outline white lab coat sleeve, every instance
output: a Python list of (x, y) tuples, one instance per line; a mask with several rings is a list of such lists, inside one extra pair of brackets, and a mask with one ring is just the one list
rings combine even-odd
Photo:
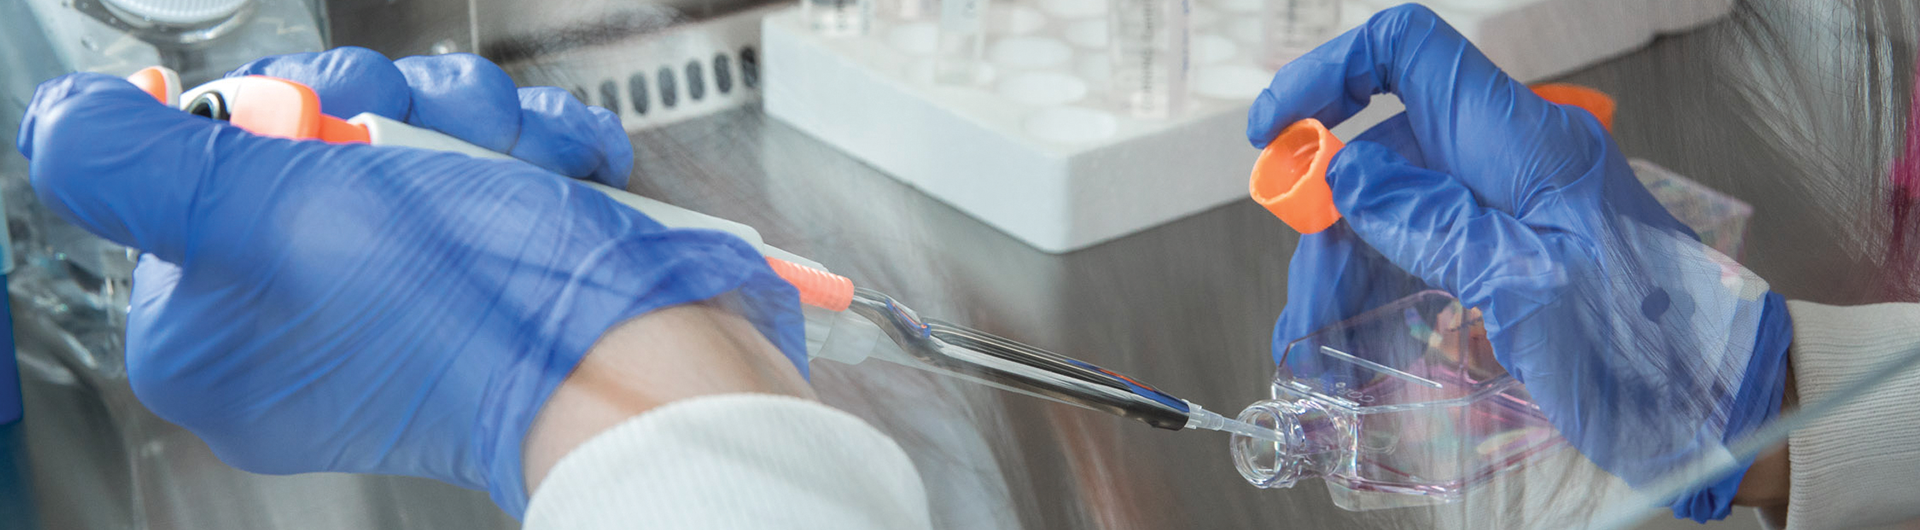
[[(1920, 369), (1909, 369), (1865, 395), (1789, 435), (1790, 491), (1784, 523), (1787, 530), (1811, 530), (1871, 528), (1920, 518)], [(1789, 355), (1801, 403), (1814, 404), (1876, 370), (1882, 364), (1920, 349), (1920, 304), (1881, 304), (1841, 307), (1790, 300), (1788, 306), (1795, 333)], [(1772, 528), (1781, 525), (1781, 513), (1763, 510), (1763, 518)]]
[(590, 439), (559, 460), (530, 499), (524, 527), (530, 530), (667, 529), (918, 529), (931, 527), (926, 491), (906, 453), (891, 439), (857, 417), (813, 401), (759, 394), (729, 394), (676, 401), (628, 420)]

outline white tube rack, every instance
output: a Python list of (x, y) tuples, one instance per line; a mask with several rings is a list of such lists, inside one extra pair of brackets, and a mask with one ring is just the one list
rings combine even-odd
[[(1246, 108), (1274, 73), (1258, 63), (1260, 0), (1191, 0), (1190, 98), (1182, 116), (1158, 120), (1128, 118), (1105, 97), (1104, 0), (1025, 0), (991, 5), (985, 81), (973, 86), (938, 85), (931, 80), (935, 23), (875, 20), (866, 36), (824, 37), (809, 31), (796, 8), (770, 15), (762, 23), (766, 112), (1041, 250), (1054, 254), (1077, 250), (1247, 197), (1247, 173), (1257, 153), (1244, 139)], [(1524, 81), (1545, 79), (1636, 49), (1658, 34), (1688, 29), (1726, 14), (1733, 0), (1459, 0), (1429, 4), (1513, 76)], [(1346, 138), (1399, 111), (1398, 102), (1387, 96), (1334, 132)], [(1396, 2), (1349, 0), (1342, 15), (1349, 28)]]

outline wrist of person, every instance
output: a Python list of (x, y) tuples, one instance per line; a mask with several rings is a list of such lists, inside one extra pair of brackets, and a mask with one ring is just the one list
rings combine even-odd
[(703, 396), (739, 393), (756, 393), (818, 399), (794, 365), (746, 319), (708, 302), (663, 308), (615, 325), (602, 335), (542, 407), (526, 434), (522, 457), (527, 490), (531, 495), (561, 458), (591, 438), (631, 418), (676, 401)]

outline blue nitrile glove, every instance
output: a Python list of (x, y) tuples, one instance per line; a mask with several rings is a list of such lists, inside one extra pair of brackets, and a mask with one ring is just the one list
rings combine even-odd
[[(1790, 327), (1783, 300), (1749, 272), (1707, 248), (1647, 193), (1598, 121), (1582, 110), (1548, 103), (1506, 75), (1452, 28), (1423, 6), (1404, 5), (1378, 13), (1366, 23), (1283, 67), (1251, 107), (1247, 137), (1262, 147), (1287, 125), (1309, 117), (1333, 125), (1362, 110), (1373, 94), (1392, 92), (1404, 101), (1408, 111), (1360, 135), (1336, 155), (1327, 174), (1342, 221), (1325, 232), (1303, 236), (1290, 267), (1288, 305), (1275, 327), (1275, 355), (1294, 338), (1421, 289), (1440, 288), (1481, 311), (1497, 359), (1526, 387), (1562, 435), (1598, 466), (1639, 486), (1698, 458), (1728, 458), (1723, 444), (1773, 418), (1781, 404)], [(1724, 518), (1749, 458), (1736, 473), (1672, 504), (1677, 516), (1703, 520)]]
[(632, 147), (616, 115), (604, 108), (588, 106), (558, 87), (515, 88), (513, 80), (500, 68), (479, 56), (468, 54), (409, 57), (391, 62), (374, 50), (346, 46), (325, 52), (282, 55), (260, 59), (236, 69), (227, 76), (263, 75), (302, 82), (315, 90), (325, 113), (345, 119), (367, 112), (448, 134), (489, 150), (506, 153), (547, 170), (624, 189), (633, 165)]
[(489, 491), (496, 504), (517, 517), (526, 509), (521, 443), (543, 402), (606, 329), (654, 309), (710, 299), (740, 312), (805, 373), (802, 323), (796, 294), (746, 242), (718, 231), (669, 229), (575, 181), (534, 166), (619, 182), (631, 161), (624, 134), (611, 116), (550, 90), (515, 90), (498, 68), (470, 55), (417, 58), (393, 64), (367, 50), (347, 50), (266, 60), (249, 68), (316, 86), (328, 111), (350, 114), (370, 110), (524, 155), (534, 164), (412, 149), (273, 139), (165, 107), (120, 78), (77, 73), (42, 84), (23, 122), (18, 147), (31, 161), (31, 182), (40, 200), (64, 218), (112, 241), (145, 251), (135, 272), (126, 346), (128, 373), (137, 396), (158, 415), (199, 435), (223, 461), (249, 471), (275, 474), (328, 471), (414, 475)]

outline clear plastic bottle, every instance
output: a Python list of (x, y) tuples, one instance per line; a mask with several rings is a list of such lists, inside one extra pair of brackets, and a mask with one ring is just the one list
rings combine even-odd
[(1429, 291), (1407, 297), (1289, 343), (1272, 385), (1273, 400), (1255, 403), (1238, 415), (1241, 421), (1282, 432), (1285, 444), (1235, 435), (1229, 444), (1237, 467), (1245, 479), (1262, 488), (1290, 487), (1303, 478), (1323, 478), (1336, 504), (1352, 511), (1456, 502), (1471, 488), (1565, 444), (1531, 400), (1523, 387), (1496, 363), (1476, 311), (1467, 310), (1445, 292)]
[(1265, 0), (1262, 9), (1262, 27), (1263, 51), (1261, 59), (1272, 68), (1277, 68), (1335, 36), (1341, 27), (1341, 0)]
[(1110, 82), (1114, 102), (1129, 115), (1141, 118), (1165, 118), (1180, 114), (1187, 97), (1187, 80), (1190, 54), (1188, 28), (1189, 1), (1185, 0), (1110, 0), (1108, 11)]

